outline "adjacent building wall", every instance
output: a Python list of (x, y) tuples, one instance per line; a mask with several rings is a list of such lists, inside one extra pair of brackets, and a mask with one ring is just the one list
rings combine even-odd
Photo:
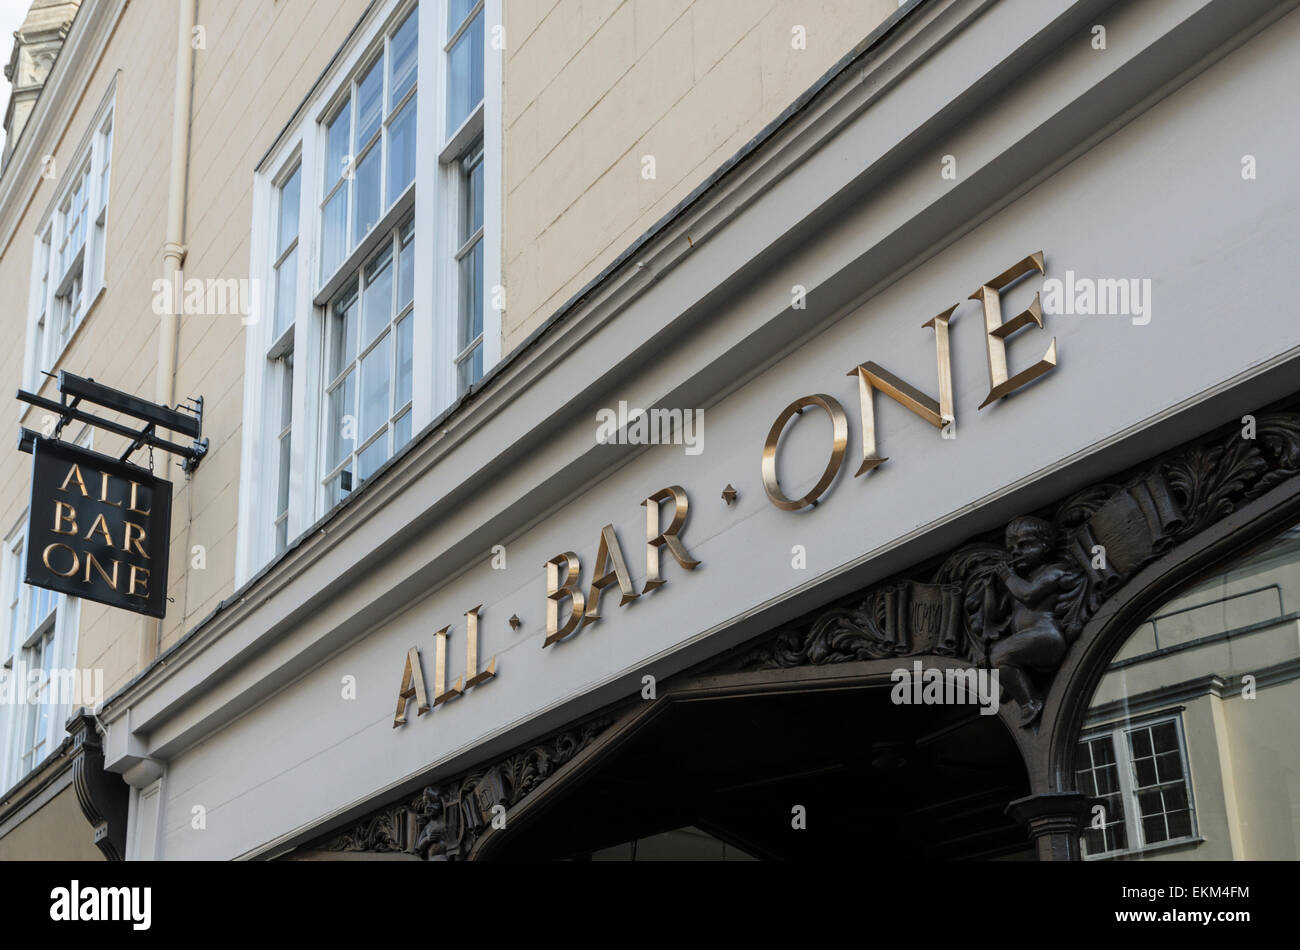
[(506, 56), (504, 67), (504, 212), (503, 255), (507, 305), (503, 321), (503, 354), (510, 350), (794, 101), (808, 87), (899, 7), (893, 0), (505, 0)]

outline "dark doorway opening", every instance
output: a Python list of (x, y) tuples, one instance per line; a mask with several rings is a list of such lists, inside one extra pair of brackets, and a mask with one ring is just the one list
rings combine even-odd
[(847, 855), (925, 860), (1035, 858), (1024, 830), (1003, 813), (1007, 803), (1030, 792), (1026, 771), (1014, 742), (997, 716), (981, 716), (976, 706), (893, 704), (888, 686), (866, 686), (674, 700), (625, 742), (591, 764), (583, 777), (489, 850), (495, 859), (647, 860), (670, 858), (804, 860)]

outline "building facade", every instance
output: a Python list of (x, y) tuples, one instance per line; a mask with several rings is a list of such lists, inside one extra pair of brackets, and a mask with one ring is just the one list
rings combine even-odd
[[(1140, 859), (1295, 858), (1300, 848), (1300, 778), (1293, 699), (1300, 665), (1300, 336), (1289, 317), (1300, 181), (1289, 169), (1298, 134), (1266, 106), (1295, 88), (1300, 12), (1278, 0), (912, 0), (908, 3), (693, 0), (277, 0), (82, 0), (0, 180), (0, 268), (15, 344), (1, 370), (15, 387), (57, 402), (62, 373), (200, 412), (206, 449), (196, 466), (39, 404), (18, 414), (27, 430), (137, 464), (173, 482), (165, 615), (161, 620), (24, 583), (32, 461), (15, 451), (4, 465), (6, 670), (37, 670), (35, 692), (0, 707), (0, 858), (387, 860), (819, 857), (850, 848), (942, 858)], [(69, 669), (100, 685), (92, 701), (53, 688)]]

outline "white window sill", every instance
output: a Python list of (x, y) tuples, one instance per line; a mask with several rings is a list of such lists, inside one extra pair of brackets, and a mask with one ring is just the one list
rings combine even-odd
[(1195, 835), (1161, 842), (1139, 848), (1094, 855), (1085, 855), (1083, 861), (1096, 861), (1137, 858), (1142, 857), (1148, 854), (1174, 848), (1201, 844), (1206, 840), (1203, 836)]
[(414, 179), (338, 267), (330, 278), (314, 296), (313, 305), (320, 307), (328, 305), (343, 286), (356, 278), (358, 270), (391, 234), (401, 219), (413, 210), (416, 184)]
[(449, 139), (439, 155), (439, 163), (444, 166), (457, 160), (474, 139), (483, 134), (485, 110), (485, 100), (481, 98), (477, 105), (466, 118), (461, 125)]

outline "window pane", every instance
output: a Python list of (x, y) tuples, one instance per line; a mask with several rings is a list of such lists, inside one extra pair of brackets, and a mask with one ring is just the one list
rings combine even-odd
[(453, 34), (465, 19), (476, 4), (477, 0), (449, 0), (449, 35)]
[(410, 441), (411, 435), (412, 414), (409, 410), (401, 416), (394, 425), (394, 433), (393, 440), (395, 452)]
[(483, 224), (484, 212), (483, 164), (481, 157), (469, 168), (466, 180), (466, 191), (463, 212), (461, 242), (467, 241)]
[(397, 347), (396, 360), (396, 373), (394, 407), (399, 408), (411, 400), (412, 386), (413, 356), (412, 333), (413, 317), (409, 315), (398, 324), (396, 332)]
[[(11, 607), (11, 624), (9, 634), (9, 648), (5, 656), (11, 655), (17, 648), (20, 623), (20, 599), (21, 589), (22, 551), (21, 546), (14, 550), (14, 564), (12, 580), (13, 589), (11, 593), (10, 603)], [(1, 662), (6, 657), (0, 657)]]
[(342, 177), (350, 152), (349, 148), (350, 126), (350, 103), (345, 103), (339, 112), (328, 124), (326, 160), (324, 180), (326, 184), (325, 193)]
[(1177, 732), (1172, 721), (1155, 725), (1150, 731), (1151, 737), (1151, 747), (1156, 754), (1178, 751)]
[(1130, 733), (1130, 741), (1132, 753), (1135, 757), (1148, 757), (1152, 754), (1151, 737), (1150, 730), (1146, 729), (1141, 729)]
[(483, 15), (481, 11), (450, 51), (449, 61), (448, 116), (447, 136), (455, 132), (475, 108), (483, 96), (483, 50), (484, 44)]
[(384, 60), (381, 55), (363, 77), (357, 88), (357, 133), (354, 145), (354, 154), (359, 153), (379, 129), (382, 117), (382, 104), (384, 65)]
[(475, 382), (482, 377), (482, 345), (480, 344), (473, 350), (472, 354), (466, 357), (458, 366), (458, 390), (463, 393)]
[(370, 478), (383, 464), (388, 459), (387, 442), (387, 435), (383, 435), (360, 454), (358, 461), (358, 477), (360, 481)]
[(354, 197), (352, 245), (354, 248), (377, 222), (380, 215), (380, 157), (381, 151), (377, 145), (368, 152), (357, 167), (353, 183)]
[(404, 309), (413, 299), (414, 268), (414, 253), (413, 222), (409, 222), (403, 229), (402, 236), (403, 243), (400, 251), (399, 268), (398, 300), (397, 305), (399, 312)]
[(1175, 838), (1191, 836), (1191, 818), (1190, 811), (1184, 810), (1170, 813), (1166, 815), (1170, 837)]
[(411, 13), (392, 37), (391, 47), (390, 110), (398, 103), (415, 82), (417, 74), (418, 24), (418, 10)]
[(296, 247), (275, 271), (276, 289), (275, 303), (274, 334), (277, 339), (285, 332), (293, 321), (296, 293), (297, 259), (298, 251)]
[(291, 423), (292, 415), (293, 369), (292, 352), (283, 359), (284, 367), (281, 389), (281, 408), (280, 425), (281, 429), (287, 428)]
[(1146, 787), (1156, 783), (1156, 777), (1154, 761), (1148, 757), (1143, 759), (1135, 759), (1133, 764), (1134, 784), (1138, 787)]
[(298, 226), (300, 187), (300, 170), (295, 170), (293, 174), (280, 190), (280, 206), (278, 228), (278, 242), (276, 246), (276, 256), (281, 255), (298, 234)]
[(103, 134), (102, 161), (100, 183), (100, 206), (101, 210), (107, 204), (109, 192), (113, 131), (110, 118), (110, 124)]
[(1181, 758), (1179, 752), (1176, 750), (1158, 755), (1155, 761), (1156, 766), (1157, 780), (1162, 783), (1173, 781), (1181, 778), (1182, 772)]
[(321, 260), (321, 281), (330, 277), (343, 261), (346, 251), (347, 223), (347, 187), (342, 187), (330, 200), (325, 207), (322, 217)]
[(355, 382), (355, 372), (348, 375), (329, 395), (329, 412), (327, 440), (327, 467), (332, 470), (351, 453), (356, 440), (356, 421), (354, 416)]
[(326, 486), (326, 501), (328, 508), (338, 504), (350, 493), (354, 486), (351, 468), (346, 468), (329, 480)]
[(354, 289), (332, 307), (333, 314), (330, 321), (328, 379), (333, 381), (355, 358), (358, 301)]
[(390, 412), (389, 407), (392, 335), (386, 337), (363, 358), (361, 364), (361, 397), (359, 438), (363, 440), (370, 437), (380, 426), (387, 422)]
[(291, 436), (286, 435), (279, 439), (279, 470), (277, 500), (277, 516), (287, 511), (289, 497)]
[(386, 206), (390, 206), (414, 178), (416, 143), (415, 135), (416, 125), (416, 96), (403, 107), (398, 117), (394, 119), (389, 129), (388, 154), (387, 195)]
[(460, 262), (461, 297), (458, 345), (462, 348), (469, 345), (482, 331), (483, 319), (482, 257), (483, 253), (483, 242), (479, 241), (474, 247)]
[(364, 292), (362, 345), (367, 344), (386, 328), (392, 317), (392, 286), (391, 245), (386, 244), (384, 248), (366, 267), (366, 288)]

